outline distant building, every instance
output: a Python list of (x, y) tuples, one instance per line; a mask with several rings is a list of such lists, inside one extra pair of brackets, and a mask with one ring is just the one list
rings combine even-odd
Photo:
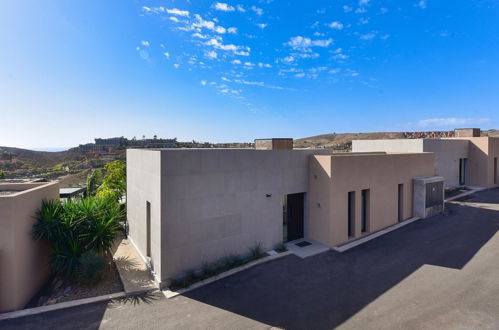
[(499, 177), (498, 161), (499, 155), (499, 137), (481, 137), (480, 129), (456, 129), (454, 138), (428, 139), (396, 139), (374, 140), (354, 140), (352, 152), (431, 152), (435, 153), (437, 175), (439, 175), (445, 178), (445, 187), (450, 188), (464, 186), (499, 187), (498, 177)]
[(139, 140), (133, 139), (129, 139), (122, 137), (116, 137), (114, 138), (96, 138), (94, 143), (90, 143), (82, 145), (79, 145), (78, 149), (83, 152), (94, 152), (98, 153), (109, 152), (113, 152), (117, 150), (123, 150), (130, 147), (137, 148), (173, 148), (177, 147), (177, 139), (145, 139)]

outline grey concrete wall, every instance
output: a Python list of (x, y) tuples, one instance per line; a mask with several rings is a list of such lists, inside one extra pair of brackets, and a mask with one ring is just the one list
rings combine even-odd
[[(448, 188), (457, 187), (459, 186), (459, 158), (469, 158), (469, 143), (467, 140), (447, 139), (423, 139), (423, 151), (435, 153), (435, 158), (436, 174), (445, 178), (444, 187)], [(469, 184), (470, 177), (470, 173), (469, 169), (471, 165), (471, 160), (468, 160), (468, 170), (466, 174), (468, 180), (465, 184)]]
[(144, 260), (147, 258), (147, 235), (146, 212), (146, 203), (150, 201), (151, 207), (151, 261), (155, 277), (158, 282), (161, 278), (161, 249), (162, 245), (161, 234), (161, 211), (162, 207), (161, 198), (161, 152), (154, 150), (128, 149), (127, 152), (127, 218), (129, 226), (129, 237)]
[(33, 240), (32, 229), (36, 221), (34, 217), (37, 210), (41, 208), (43, 200), (58, 199), (59, 195), (59, 186), (57, 182), (49, 183), (34, 183), (24, 184), (14, 183), (0, 184), (0, 190), (12, 190), (20, 192), (12, 195), (0, 196), (0, 312), (5, 312), (23, 308), (45, 283), (49, 276), (50, 272), (48, 261), (48, 248), (43, 242)]
[[(145, 227), (143, 219), (145, 215), (145, 201), (149, 200), (162, 205), (152, 220), (158, 233), (153, 238), (156, 249), (160, 246), (161, 267), (156, 269), (158, 278), (164, 281), (180, 275), (187, 270), (200, 268), (205, 263), (209, 263), (231, 254), (245, 254), (257, 243), (261, 243), (264, 249), (272, 249), (283, 240), (283, 199), (286, 194), (306, 192), (308, 187), (308, 156), (314, 154), (331, 154), (326, 150), (275, 150), (271, 151), (244, 149), (164, 149), (160, 150), (131, 150), (127, 151), (128, 199), (128, 214), (130, 225), (130, 237), (141, 253), (145, 255)], [(157, 267), (158, 263), (153, 252), (153, 261)]]

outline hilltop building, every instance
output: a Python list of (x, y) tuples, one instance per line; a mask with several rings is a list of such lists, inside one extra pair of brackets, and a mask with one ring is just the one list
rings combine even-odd
[(389, 153), (383, 152), (361, 153), (333, 153), (329, 150), (317, 149), (293, 150), (293, 141), (289, 139), (255, 140), (256, 149), (127, 149), (127, 216), (129, 224), (129, 239), (150, 266), (158, 284), (163, 286), (186, 271), (200, 269), (203, 264), (212, 262), (229, 255), (245, 253), (258, 242), (267, 251), (284, 242), (296, 245), (304, 239), (330, 248), (337, 247), (413, 218), (439, 212), (443, 210), (443, 178), (435, 177), (434, 153)]

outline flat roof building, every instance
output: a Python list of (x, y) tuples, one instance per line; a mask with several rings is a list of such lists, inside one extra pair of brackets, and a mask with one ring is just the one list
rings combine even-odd
[(462, 186), (478, 186), (490, 188), (499, 186), (498, 177), (499, 137), (477, 137), (473, 136), (469, 137), (462, 135), (477, 135), (477, 129), (464, 129), (462, 130), (456, 130), (456, 135), (461, 137), (436, 139), (416, 139), (352, 140), (352, 152), (430, 152), (435, 153), (435, 164), (437, 174), (445, 178), (445, 188), (451, 188)]
[[(203, 264), (210, 263), (229, 255), (244, 254), (258, 242), (267, 251), (284, 242), (304, 238), (317, 241), (330, 247), (338, 246), (414, 217), (413, 178), (435, 176), (434, 153), (415, 153), (393, 154), (382, 153), (354, 154), (350, 153), (338, 154), (319, 149), (289, 150), (217, 149), (128, 149), (127, 154), (127, 216), (129, 224), (129, 238), (143, 258), (148, 261), (158, 284), (162, 287), (186, 271), (200, 269)], [(438, 202), (443, 203), (443, 189)]]

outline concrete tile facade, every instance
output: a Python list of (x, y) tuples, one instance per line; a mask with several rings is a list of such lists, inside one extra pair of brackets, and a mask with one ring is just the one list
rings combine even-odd
[[(266, 250), (274, 248), (283, 241), (283, 204), (285, 195), (305, 192), (304, 217), (304, 235), (332, 247), (354, 238), (361, 236), (360, 227), (356, 223), (356, 235), (352, 238), (346, 237), (346, 194), (351, 190), (372, 189), (370, 233), (397, 222), (397, 186), (400, 182), (405, 184), (404, 205), (404, 218), (412, 218), (412, 179), (416, 176), (429, 176), (435, 174), (434, 157), (431, 153), (387, 155), (383, 153), (334, 155), (327, 150), (177, 149), (148, 150), (144, 149), (128, 149), (127, 154), (127, 203), (130, 239), (144, 258), (147, 259), (147, 231), (146, 206), (149, 201), (151, 208), (150, 259), (158, 285), (166, 285), (170, 279), (231, 254), (245, 254), (258, 242)], [(318, 202), (324, 205), (318, 212), (316, 208)]]

